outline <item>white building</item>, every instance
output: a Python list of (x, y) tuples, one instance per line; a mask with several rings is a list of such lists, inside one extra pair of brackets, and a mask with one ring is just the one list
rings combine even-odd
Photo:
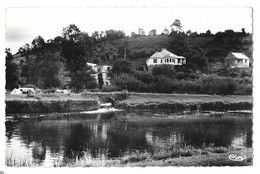
[(110, 80), (110, 76), (109, 78), (108, 74), (112, 68), (112, 66), (106, 65), (102, 65), (104, 66), (99, 66), (98, 71), (99, 74), (102, 74), (102, 77), (104, 85), (102, 86), (109, 86), (111, 84)]
[(91, 63), (87, 63), (87, 65), (91, 66), (94, 71), (96, 72), (95, 77), (97, 84), (99, 84), (98, 74), (101, 74), (102, 76), (103, 82), (103, 86), (109, 86), (111, 84), (110, 80), (110, 76), (109, 78), (108, 74), (112, 68), (112, 66), (106, 65), (99, 66), (96, 64)]
[(249, 67), (250, 59), (251, 58), (247, 57), (244, 53), (228, 52), (230, 53), (226, 56), (225, 61), (225, 65), (231, 68), (242, 68)]
[(186, 59), (185, 57), (176, 55), (163, 48), (160, 52), (156, 52), (150, 57), (146, 60), (146, 63), (149, 71), (150, 70), (155, 66), (162, 65), (173, 65), (173, 66), (177, 65), (181, 65), (186, 64)]

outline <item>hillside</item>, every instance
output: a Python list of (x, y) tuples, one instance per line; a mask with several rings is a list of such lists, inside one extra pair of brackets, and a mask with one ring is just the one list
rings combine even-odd
[(139, 37), (123, 38), (118, 40), (112, 41), (113, 46), (117, 48), (119, 53), (119, 57), (124, 57), (124, 48), (126, 45), (126, 57), (137, 67), (145, 64), (145, 60), (155, 52), (161, 50), (161, 48), (165, 48), (175, 54), (185, 56), (189, 61), (189, 52), (194, 52), (194, 50), (201, 52), (201, 54), (207, 58), (209, 63), (223, 62), (227, 54), (231, 51), (239, 52), (243, 52), (247, 55), (252, 58), (252, 53), (253, 49), (252, 44), (252, 40), (251, 36), (242, 37), (236, 38), (232, 38), (226, 37), (219, 42), (214, 35), (205, 37), (206, 36), (188, 37), (172, 37), (164, 35), (159, 35), (157, 36), (145, 36)]
[[(136, 74), (141, 73), (137, 80), (143, 76), (151, 76), (134, 70), (145, 70), (145, 62), (152, 54), (164, 48), (177, 55), (186, 57), (187, 65), (175, 68), (176, 72), (172, 74), (179, 80), (178, 84), (181, 90), (186, 89), (183, 85), (181, 80), (186, 80), (188, 85), (192, 80), (197, 90), (189, 91), (189, 87), (186, 91), (196, 93), (201, 92), (202, 87), (196, 86), (203, 78), (199, 79), (201, 74), (213, 74), (223, 76), (229, 75), (233, 77), (242, 77), (246, 76), (250, 77), (251, 69), (246, 72), (234, 71), (226, 72), (223, 67), (224, 59), (230, 51), (237, 52), (243, 52), (252, 60), (253, 45), (252, 34), (241, 32), (235, 32), (231, 29), (224, 32), (219, 32), (215, 34), (205, 33), (190, 33), (192, 34), (172, 32), (168, 35), (144, 36), (127, 37), (123, 35), (121, 31), (115, 31), (105, 36), (90, 36), (85, 33), (78, 33), (75, 35), (70, 35), (70, 40), (65, 37), (58, 36), (47, 42), (40, 36), (36, 37), (33, 41), (31, 46), (28, 44), (20, 48), (18, 53), (12, 56), (9, 53), (10, 67), (10, 73), (14, 72), (13, 68), (17, 67), (15, 76), (10, 79), (11, 89), (18, 85), (23, 86), (31, 84), (44, 89), (56, 87), (63, 88), (72, 87), (73, 85), (78, 84), (81, 88), (85, 89), (87, 85), (91, 85), (95, 89), (94, 80), (92, 78), (93, 84), (89, 82), (90, 72), (86, 66), (87, 62), (103, 65), (107, 64), (112, 65), (118, 60), (126, 57), (127, 60), (133, 64), (133, 70)], [(151, 77), (152, 81), (147, 84), (143, 91), (148, 88), (153, 92), (154, 86), (149, 86), (156, 81), (156, 77)], [(250, 89), (250, 85), (246, 81), (239, 84), (249, 85), (247, 88), (241, 87), (241, 89)], [(177, 81), (172, 78), (172, 85), (177, 85)], [(70, 82), (71, 86), (67, 86), (68, 80), (76, 80)], [(229, 79), (224, 79), (222, 84), (227, 83)], [(218, 77), (211, 77), (215, 80), (219, 80)], [(238, 89), (239, 93), (245, 93)], [(85, 78), (85, 82), (81, 81)], [(142, 88), (135, 88), (139, 90)], [(235, 82), (238, 83), (239, 79)]]

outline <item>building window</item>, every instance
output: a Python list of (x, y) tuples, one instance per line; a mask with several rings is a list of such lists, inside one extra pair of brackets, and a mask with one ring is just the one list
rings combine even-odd
[(247, 63), (247, 60), (245, 60), (245, 63)]
[(110, 85), (108, 84), (110, 83), (106, 82), (106, 86)]
[(157, 63), (157, 59), (153, 59), (153, 63)]
[(110, 71), (110, 67), (107, 67), (107, 70)]
[(161, 58), (161, 63), (163, 63), (163, 60)]

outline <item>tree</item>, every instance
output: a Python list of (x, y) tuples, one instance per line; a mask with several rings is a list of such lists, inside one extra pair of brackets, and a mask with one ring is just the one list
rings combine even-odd
[(245, 28), (242, 28), (241, 31), (242, 34), (241, 34), (243, 37), (246, 36)]
[(156, 29), (154, 29), (150, 31), (149, 34), (151, 36), (156, 36)]
[(95, 40), (96, 42), (101, 40), (100, 33), (98, 31), (94, 31), (92, 34), (92, 36)]
[(96, 86), (96, 82), (94, 77), (92, 75), (91, 67), (87, 66), (87, 62), (89, 61), (92, 56), (92, 52), (94, 45), (94, 41), (92, 37), (89, 37), (88, 33), (82, 32), (80, 32), (80, 31), (76, 25), (71, 25), (68, 27), (63, 29), (63, 36), (67, 40), (63, 42), (62, 47), (62, 54), (65, 60), (65, 65), (66, 67), (69, 72), (69, 76), (71, 80), (70, 86), (74, 88), (78, 91), (81, 89), (86, 88), (91, 88)]
[(95, 80), (94, 74), (96, 73), (92, 68), (92, 67), (87, 65), (80, 69), (79, 69), (76, 71), (71, 72), (70, 75), (71, 78), (70, 85), (71, 88), (75, 88), (76, 91), (78, 91), (82, 89), (92, 89), (97, 87), (96, 78)]
[(25, 55), (29, 54), (29, 53), (31, 50), (30, 46), (27, 42), (24, 46), (19, 48), (18, 53), (22, 53), (20, 54)]
[(168, 35), (169, 34), (169, 30), (165, 27), (162, 33), (163, 34)]
[(131, 32), (131, 37), (137, 37), (139, 35), (135, 33), (136, 32)]
[(142, 28), (138, 28), (139, 37), (140, 36), (144, 36), (145, 34), (144, 29)]
[(13, 55), (11, 53), (10, 49), (6, 49), (5, 51), (6, 55), (6, 84), (5, 89), (7, 89), (11, 90), (15, 88), (18, 88), (19, 86), (20, 75), (21, 73), (20, 69), (18, 65), (15, 61)]
[(104, 84), (104, 82), (103, 78), (102, 73), (99, 73), (98, 76), (98, 85), (100, 89), (102, 89)]
[(62, 33), (63, 38), (66, 38), (68, 40), (74, 40), (75, 42), (75, 36), (81, 32), (79, 28), (74, 24), (71, 24), (67, 27), (63, 28)]
[(110, 41), (123, 38), (125, 37), (125, 32), (120, 30), (106, 30), (105, 33), (106, 33), (105, 38), (106, 40)]
[(61, 83), (61, 78), (59, 77), (61, 74), (61, 70), (62, 70), (64, 66), (60, 59), (60, 55), (56, 53), (48, 53), (48, 52), (43, 55), (41, 55), (40, 61), (37, 66), (38, 67), (37, 80), (37, 86), (43, 88), (60, 87)]
[(190, 36), (190, 35), (192, 32), (193, 31), (189, 30), (185, 33), (189, 36)]
[(113, 76), (117, 76), (123, 73), (125, 73), (129, 74), (133, 73), (134, 70), (133, 69), (132, 63), (126, 60), (122, 59), (116, 61), (115, 62), (111, 71), (112, 75)]
[(198, 33), (197, 32), (193, 32), (189, 35), (192, 37), (197, 37), (198, 35)]
[(174, 78), (175, 76), (175, 70), (171, 67), (173, 66), (165, 65), (160, 65), (162, 66), (157, 66), (152, 69), (152, 73), (154, 76), (163, 75), (170, 78)]
[(182, 28), (181, 21), (179, 19), (175, 19), (175, 20), (171, 25), (170, 27), (172, 28), (172, 31), (177, 31), (178, 32), (183, 31)]
[(206, 33), (207, 36), (210, 36), (212, 34), (210, 30), (207, 30)]
[(98, 62), (110, 60), (116, 59), (118, 56), (118, 48), (113, 45), (109, 42), (103, 42), (98, 44), (93, 48), (92, 52), (92, 56), (96, 62)]
[(32, 45), (32, 49), (35, 50), (44, 48), (46, 43), (45, 42), (43, 38), (39, 35), (40, 36), (37, 36), (34, 40), (33, 38)]

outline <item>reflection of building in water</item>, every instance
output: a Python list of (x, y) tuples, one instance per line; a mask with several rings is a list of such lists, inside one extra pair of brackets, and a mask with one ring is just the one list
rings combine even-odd
[(34, 160), (38, 161), (38, 162), (46, 160), (45, 159), (46, 151), (46, 147), (41, 144), (43, 143), (32, 142), (30, 146), (32, 147), (32, 156)]
[(101, 116), (100, 113), (97, 118), (93, 123), (92, 121), (91, 128), (92, 129), (95, 139), (97, 140), (101, 139), (100, 140), (104, 142), (108, 139), (107, 138), (108, 124), (100, 120)]
[(101, 138), (104, 142), (105, 141), (107, 140), (107, 136), (108, 124), (107, 123), (103, 123), (102, 125)]
[(233, 137), (232, 141), (231, 142), (231, 147), (238, 148), (242, 148), (246, 146), (247, 146), (247, 135), (242, 133), (239, 134)]
[(184, 142), (184, 140), (183, 136), (179, 133), (175, 132), (171, 132), (169, 136), (167, 137), (163, 137), (155, 136), (154, 137), (153, 132), (146, 132), (145, 136), (146, 138), (147, 143), (153, 147), (168, 148), (179, 145)]

